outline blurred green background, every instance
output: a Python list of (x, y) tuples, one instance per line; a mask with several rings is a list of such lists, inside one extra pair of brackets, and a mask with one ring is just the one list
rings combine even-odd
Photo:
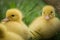
[[(41, 15), (42, 10), (43, 6), (48, 5), (43, 1), (45, 0), (0, 0), (0, 20), (2, 20), (5, 16), (6, 10), (12, 8), (17, 8), (21, 10), (24, 16), (23, 21), (28, 25), (37, 17)], [(48, 39), (51, 40), (60, 40), (60, 35), (59, 37), (60, 34), (58, 32), (56, 37), (53, 38), (55, 39)], [(59, 17), (57, 14), (56, 15)]]

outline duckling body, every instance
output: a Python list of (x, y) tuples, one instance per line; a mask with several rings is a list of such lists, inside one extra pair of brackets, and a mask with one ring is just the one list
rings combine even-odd
[(24, 39), (28, 40), (29, 36), (29, 31), (27, 25), (25, 25), (25, 23), (21, 20), (23, 19), (22, 14), (18, 9), (11, 9), (7, 10), (6, 14), (6, 18), (1, 22), (5, 22), (3, 23), (7, 28), (8, 30), (17, 34), (22, 36)]
[[(46, 6), (43, 8), (42, 15), (43, 16), (40, 16), (34, 20), (31, 24), (30, 26), (29, 24), (29, 28), (31, 32), (32, 38), (44, 38), (45, 39), (53, 37), (57, 32), (59, 30), (60, 26), (59, 27), (60, 23), (60, 21), (56, 16), (55, 18), (55, 14), (54, 7), (50, 6)], [(51, 11), (52, 11), (52, 12), (51, 13)]]

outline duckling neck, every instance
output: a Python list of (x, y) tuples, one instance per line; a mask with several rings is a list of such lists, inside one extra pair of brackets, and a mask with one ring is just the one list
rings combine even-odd
[(23, 20), (18, 20), (16, 21), (21, 23), (22, 21)]

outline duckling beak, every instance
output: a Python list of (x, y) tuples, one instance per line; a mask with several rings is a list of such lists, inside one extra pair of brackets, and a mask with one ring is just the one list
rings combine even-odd
[(9, 20), (7, 17), (3, 19), (2, 22), (8, 22)]
[(51, 18), (49, 16), (45, 16), (45, 19), (48, 20)]

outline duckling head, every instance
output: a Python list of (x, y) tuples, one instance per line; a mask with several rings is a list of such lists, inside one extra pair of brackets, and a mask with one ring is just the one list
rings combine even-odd
[(44, 7), (43, 6), (42, 15), (44, 18), (44, 19), (48, 20), (53, 18), (54, 16), (55, 18), (55, 10), (53, 6), (48, 5)]
[(7, 9), (6, 15), (6, 19), (5, 17), (4, 21), (18, 21), (22, 20), (23, 17), (22, 16), (21, 10), (20, 12), (18, 9), (9, 9), (8, 11)]

